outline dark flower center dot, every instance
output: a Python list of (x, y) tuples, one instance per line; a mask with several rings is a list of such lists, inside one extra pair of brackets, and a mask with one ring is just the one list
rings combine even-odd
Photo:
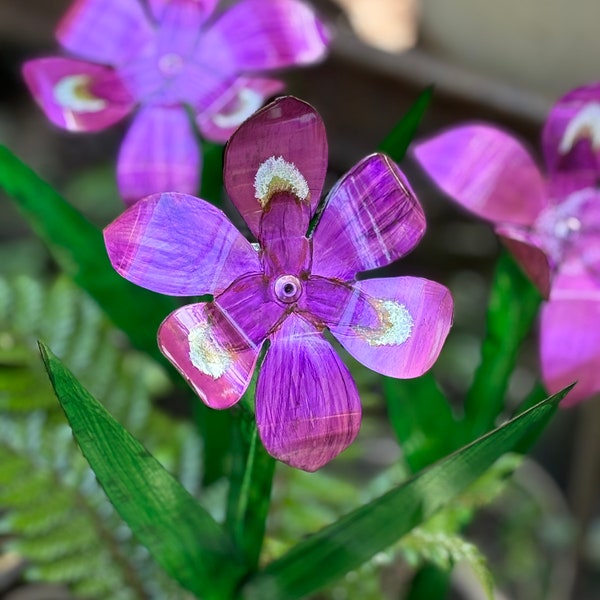
[(274, 285), (274, 293), (278, 300), (285, 303), (291, 303), (296, 301), (300, 296), (302, 292), (302, 285), (298, 278), (292, 275), (282, 275), (275, 280)]

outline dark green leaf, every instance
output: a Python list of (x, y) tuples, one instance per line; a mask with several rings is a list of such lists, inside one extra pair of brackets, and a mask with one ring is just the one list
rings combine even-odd
[(180, 484), (164, 469), (152, 455), (119, 424), (109, 414), (81, 385), (63, 364), (41, 343), (41, 353), (55, 392), (72, 428), (73, 434), (100, 483), (119, 514), (166, 572), (186, 589), (205, 599), (221, 600), (230, 597), (243, 573), (241, 560), (229, 536)]
[(429, 86), (424, 90), (402, 118), (379, 146), (380, 151), (390, 156), (395, 162), (399, 162), (403, 159), (410, 144), (414, 138), (418, 127), (433, 95), (433, 86)]
[(443, 457), (458, 447), (458, 440), (456, 439), (457, 423), (453, 417), (449, 402), (437, 384), (431, 371), (416, 379), (401, 380), (383, 377), (383, 391), (390, 422), (402, 447), (403, 457), (413, 473)]
[(516, 363), (520, 346), (534, 323), (541, 300), (540, 294), (508, 253), (503, 251), (497, 263), (487, 316), (487, 332), (482, 348), (482, 358), (465, 401), (465, 441), (474, 439), (492, 428), (496, 419), (503, 409), (505, 396), (509, 380)]
[(203, 152), (203, 161), (200, 197), (218, 206), (222, 205), (223, 179), (223, 146), (215, 143), (204, 140), (200, 140), (201, 145)]
[(173, 300), (138, 287), (124, 279), (115, 272), (108, 259), (101, 231), (69, 204), (48, 184), (41, 179), (5, 147), (0, 145), (0, 185), (13, 200), (33, 229), (48, 245), (60, 267), (94, 298), (115, 324), (127, 334), (135, 346), (147, 352), (162, 362), (166, 362), (158, 350), (156, 342), (156, 330), (166, 315), (177, 306)]
[(565, 394), (565, 390), (549, 398), (497, 429), (419, 473), (408, 481), (366, 505), (356, 510), (298, 544), (287, 553), (250, 579), (242, 591), (244, 600), (275, 598), (279, 600), (298, 599), (315, 592), (347, 572), (356, 568), (379, 552), (387, 548), (416, 526), (423, 522), (449, 503), (469, 485), (484, 473), (503, 454), (511, 451), (525, 437), (540, 433), (547, 421), (548, 415), (554, 412), (558, 403)]
[(253, 415), (244, 410), (239, 409), (235, 413), (234, 442), (232, 450), (234, 459), (230, 482), (227, 515), (227, 524), (238, 546), (244, 553), (248, 570), (256, 570), (264, 537), (267, 516), (269, 511), (272, 482), (275, 468), (275, 461), (265, 450), (259, 438)]

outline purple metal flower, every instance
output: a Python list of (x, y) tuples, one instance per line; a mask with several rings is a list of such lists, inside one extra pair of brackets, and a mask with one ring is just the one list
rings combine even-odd
[(323, 334), (326, 329), (358, 360), (382, 374), (405, 378), (419, 376), (436, 361), (452, 321), (452, 299), (446, 287), (419, 277), (355, 280), (358, 272), (384, 266), (408, 253), (419, 241), (425, 230), (425, 216), (407, 181), (396, 165), (379, 153), (361, 160), (329, 193), (322, 216), (311, 236), (306, 234), (318, 206), (327, 166), (327, 142), (322, 120), (312, 107), (292, 97), (279, 98), (250, 118), (236, 131), (226, 147), (224, 175), (227, 191), (259, 245), (250, 244), (219, 210), (204, 201), (184, 194), (162, 193), (139, 201), (105, 229), (105, 239), (112, 265), (127, 279), (158, 292), (174, 295), (213, 294), (213, 302), (188, 305), (173, 312), (161, 325), (158, 337), (161, 349), (209, 407), (224, 409), (236, 403), (247, 388), (265, 339), (270, 341), (256, 384), (256, 417), (260, 436), (269, 454), (293, 466), (313, 472), (351, 444), (359, 429), (362, 411), (353, 378)]
[(312, 63), (324, 57), (328, 41), (327, 32), (310, 7), (299, 0), (243, 0), (221, 15), (214, 17), (217, 0), (126, 0), (77, 0), (58, 26), (57, 37), (63, 48), (84, 60), (56, 57), (32, 60), (24, 64), (24, 77), (36, 100), (54, 124), (72, 131), (97, 131), (115, 123), (140, 106), (120, 150), (117, 169), (118, 189), (128, 205), (148, 194), (168, 190), (196, 193), (198, 189), (201, 157), (188, 109), (193, 115), (202, 135), (213, 141), (225, 142), (238, 125), (284, 86), (280, 81), (262, 77), (257, 74), (290, 66)]
[(546, 179), (526, 149), (515, 138), (496, 128), (484, 125), (469, 125), (452, 129), (417, 146), (415, 153), (420, 163), (441, 189), (464, 207), (493, 223), (502, 240), (548, 301), (543, 306), (541, 318), (541, 362), (543, 379), (549, 392), (554, 393), (576, 380), (578, 384), (562, 404), (572, 405), (600, 391), (600, 192), (598, 185), (600, 174), (600, 82), (573, 90), (559, 100), (550, 113), (542, 133), (542, 145), (548, 173)]

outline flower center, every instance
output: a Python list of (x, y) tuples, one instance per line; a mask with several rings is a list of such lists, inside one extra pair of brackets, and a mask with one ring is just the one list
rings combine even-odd
[(277, 278), (274, 285), (274, 293), (278, 300), (285, 303), (293, 303), (299, 298), (302, 292), (302, 287), (301, 283), (297, 277), (290, 275), (284, 275)]
[(184, 60), (179, 54), (173, 53), (168, 53), (159, 58), (158, 67), (161, 73), (166, 77), (174, 77), (182, 72), (184, 65)]

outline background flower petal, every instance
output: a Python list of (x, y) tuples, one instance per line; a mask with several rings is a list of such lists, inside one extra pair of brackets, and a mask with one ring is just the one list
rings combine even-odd
[(552, 274), (554, 265), (551, 257), (537, 235), (519, 227), (507, 225), (497, 227), (495, 231), (529, 278), (538, 289), (544, 298), (549, 298)]
[(292, 314), (284, 322), (279, 330), (274, 334), (258, 377), (256, 396), (256, 416), (259, 433), (265, 447), (272, 456), (294, 467), (309, 471), (315, 471), (334, 458), (354, 440), (360, 428), (361, 414), (360, 402), (356, 386), (348, 370), (321, 333), (299, 316)]
[(133, 99), (113, 69), (76, 60), (58, 57), (50, 57), (27, 61), (23, 66), (23, 76), (33, 96), (50, 121), (59, 127), (72, 131), (97, 131), (105, 128), (120, 120), (130, 112), (134, 105)]
[(224, 13), (207, 31), (201, 41), (197, 52), (197, 56), (210, 56), (217, 68), (231, 74), (269, 70), (292, 66), (312, 63), (324, 57), (329, 39), (327, 31), (310, 6), (298, 0), (241, 0)]
[[(449, 290), (436, 282), (414, 277), (398, 277), (359, 281), (353, 285), (360, 292), (368, 296), (379, 315), (379, 322), (374, 326), (369, 312), (359, 311), (355, 313), (357, 318), (354, 323), (330, 324), (331, 332), (351, 355), (371, 369), (385, 375), (400, 378), (418, 377), (431, 367), (439, 355), (452, 323), (453, 313), (453, 302)], [(369, 319), (362, 323), (360, 317)]]
[(141, 200), (128, 209), (104, 230), (107, 251), (114, 268), (125, 278), (143, 287), (165, 294), (187, 296), (220, 293), (239, 277), (248, 273), (261, 271), (257, 253), (220, 210), (202, 200), (188, 195), (175, 193), (164, 193), (150, 196)]
[(553, 174), (560, 171), (569, 172), (576, 176), (585, 177), (585, 172), (597, 177), (600, 173), (600, 82), (595, 82), (568, 92), (554, 105), (549, 114), (542, 132), (542, 146), (545, 158), (549, 171)]
[(600, 289), (595, 299), (552, 299), (543, 307), (541, 317), (541, 366), (544, 383), (549, 393), (554, 393), (575, 381), (578, 383), (562, 402), (563, 407), (572, 405), (589, 398), (600, 391)]
[(530, 226), (547, 203), (545, 183), (539, 169), (526, 149), (512, 136), (494, 127), (476, 124), (453, 128), (416, 145), (414, 155), (422, 167), (437, 185), (458, 203), (478, 216), (496, 223), (500, 222)]
[(56, 32), (57, 38), (64, 48), (81, 58), (95, 62), (117, 66), (124, 63), (133, 56), (139, 53), (152, 38), (154, 33), (141, 2), (137, 0), (76, 0), (59, 23)]
[(187, 305), (171, 313), (160, 326), (158, 334), (158, 341), (161, 351), (174, 365), (204, 402), (212, 408), (222, 409), (230, 407), (240, 399), (250, 382), (258, 356), (260, 348), (248, 343), (247, 338), (231, 323), (214, 303)]
[(295, 167), (306, 182), (309, 190), (308, 201), (313, 213), (319, 201), (327, 168), (328, 149), (325, 130), (321, 117), (311, 105), (290, 96), (277, 99), (256, 113), (241, 125), (231, 138), (225, 150), (224, 163), (224, 179), (228, 194), (248, 225), (253, 234), (258, 237), (259, 224), (263, 209), (256, 196), (255, 179), (258, 169), (267, 159), (280, 157)]
[(255, 112), (261, 108), (265, 100), (273, 96), (282, 90), (284, 86), (283, 82), (273, 79), (254, 77), (242, 77), (237, 78), (223, 94), (207, 108), (199, 110), (196, 119), (197, 124), (203, 136), (210, 140), (221, 143), (225, 143), (240, 125)]
[(364, 271), (387, 265), (411, 251), (422, 237), (425, 231), (425, 215), (408, 182), (400, 170), (387, 156), (376, 154), (364, 159), (345, 175), (329, 193), (323, 213), (313, 235), (313, 274), (353, 281), (357, 272)]
[(130, 205), (146, 195), (163, 191), (174, 191), (191, 194), (196, 194), (199, 190), (201, 155), (190, 118), (184, 108), (172, 107), (149, 106), (141, 109), (135, 117), (124, 139), (119, 152), (117, 168), (117, 178), (119, 190), (125, 202)]
[(213, 12), (219, 0), (148, 0), (150, 9), (155, 20), (161, 22), (165, 17), (165, 9), (176, 4), (181, 6), (188, 10), (190, 21), (197, 26), (201, 25)]

